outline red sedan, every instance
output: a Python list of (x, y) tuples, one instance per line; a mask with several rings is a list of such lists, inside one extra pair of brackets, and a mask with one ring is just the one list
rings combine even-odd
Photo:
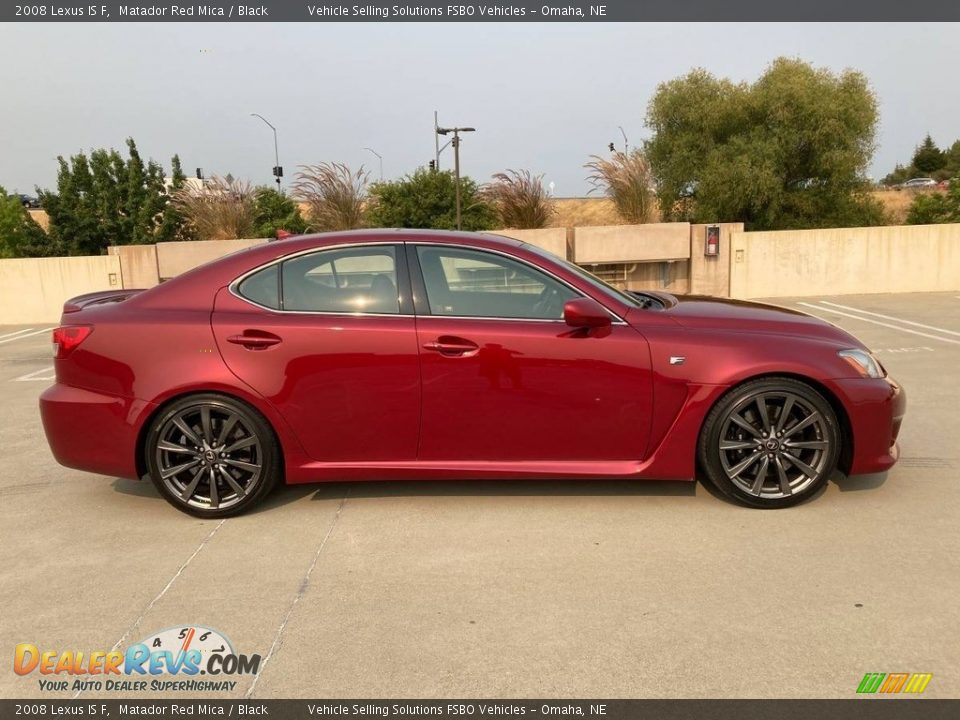
[(754, 303), (616, 290), (578, 267), (528, 244), (498, 236), (447, 232), (380, 230), (308, 236), (262, 245), (217, 260), (147, 291), (100, 292), (69, 300), (53, 338), (57, 381), (40, 399), (44, 428), (54, 455), (63, 465), (111, 476), (152, 479), (161, 495), (178, 509), (206, 518), (239, 514), (262, 500), (278, 482), (436, 478), (617, 478), (693, 480), (699, 464), (709, 482), (740, 503), (763, 508), (787, 507), (818, 493), (837, 467), (850, 474), (882, 471), (894, 465), (906, 396), (864, 346), (842, 329), (799, 312)]

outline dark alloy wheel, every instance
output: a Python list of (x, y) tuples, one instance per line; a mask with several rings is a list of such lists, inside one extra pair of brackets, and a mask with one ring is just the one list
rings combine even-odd
[(766, 508), (779, 508), (792, 506), (812, 496), (827, 483), (837, 464), (841, 439), (836, 414), (822, 395), (806, 384), (790, 378), (771, 378), (749, 382), (730, 392), (709, 413), (700, 437), (699, 452), (701, 464), (711, 482), (720, 490), (742, 504)]
[(278, 452), (273, 433), (264, 419), (244, 404), (221, 395), (196, 395), (175, 402), (155, 419), (148, 432), (144, 451), (149, 473), (154, 484), (166, 500), (182, 511), (201, 517), (225, 517), (241, 513), (264, 498), (276, 483), (279, 473)]

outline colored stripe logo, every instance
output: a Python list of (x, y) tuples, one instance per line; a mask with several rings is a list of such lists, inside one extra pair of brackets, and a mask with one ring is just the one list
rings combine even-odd
[(923, 693), (933, 676), (933, 673), (866, 673), (860, 683), (856, 692), (860, 694), (895, 694), (899, 693), (916, 694)]

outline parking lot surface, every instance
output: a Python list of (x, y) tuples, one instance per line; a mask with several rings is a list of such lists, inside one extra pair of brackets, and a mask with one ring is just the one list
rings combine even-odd
[[(253, 513), (223, 521), (203, 521), (178, 513), (159, 497), (150, 483), (103, 477), (61, 468), (50, 455), (38, 416), (37, 397), (52, 381), (48, 326), (0, 327), (0, 444), (5, 452), (0, 488), (0, 649), (10, 659), (18, 642), (53, 650), (121, 650), (170, 626), (204, 625), (223, 631), (237, 651), (264, 657), (259, 676), (240, 676), (234, 691), (204, 697), (852, 697), (865, 672), (933, 672), (925, 696), (960, 697), (960, 431), (960, 293), (778, 299), (772, 302), (818, 315), (851, 331), (871, 347), (908, 394), (908, 411), (900, 437), (902, 460), (886, 475), (836, 479), (816, 500), (783, 512), (744, 509), (716, 497), (699, 483), (539, 481), (328, 484), (281, 489)], [(0, 697), (42, 697), (37, 673), (19, 678), (8, 664), (0, 674)], [(117, 697), (117, 693), (86, 691), (81, 697)], [(71, 690), (47, 697), (74, 697)]]

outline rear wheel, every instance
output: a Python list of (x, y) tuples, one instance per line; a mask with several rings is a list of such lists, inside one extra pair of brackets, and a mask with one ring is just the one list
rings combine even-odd
[(274, 486), (280, 473), (278, 448), (272, 431), (261, 415), (244, 404), (224, 396), (211, 394), (186, 397), (169, 406), (154, 420), (146, 436), (144, 454), (151, 479), (163, 497), (179, 510), (199, 517), (216, 518), (239, 514), (261, 501)]
[(748, 382), (729, 393), (709, 413), (700, 437), (699, 452), (701, 464), (709, 480), (720, 490), (742, 504), (764, 508), (781, 508), (795, 505), (813, 495), (825, 486), (836, 467), (840, 451), (841, 435), (835, 413), (822, 395), (806, 384), (790, 378), (770, 378)]

